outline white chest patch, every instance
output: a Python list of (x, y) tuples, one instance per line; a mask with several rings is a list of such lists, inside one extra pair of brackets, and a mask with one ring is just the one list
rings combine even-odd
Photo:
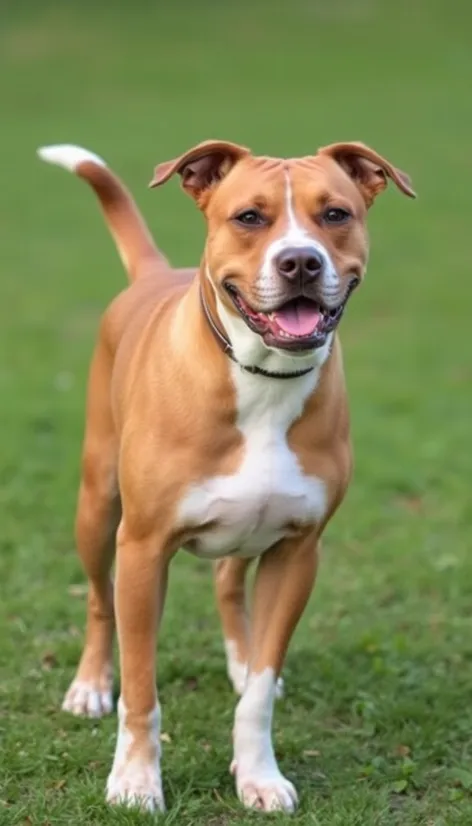
[[(321, 519), (326, 509), (326, 492), (324, 482), (318, 478), (305, 475), (287, 441), (287, 433), (292, 423), (301, 415), (305, 401), (315, 388), (319, 375), (319, 366), (305, 376), (287, 381), (270, 379), (246, 373), (237, 365), (232, 365), (232, 373), (237, 395), (238, 413), (238, 426), (244, 438), (244, 453), (240, 468), (233, 474), (209, 478), (188, 489), (180, 505), (178, 520), (179, 527), (191, 533), (192, 527), (199, 528), (198, 534), (185, 545), (187, 549), (199, 556), (213, 558), (231, 555), (247, 557), (258, 556), (279, 540), (306, 524), (315, 523)], [(324, 353), (319, 353), (320, 365), (328, 355), (329, 346)]]

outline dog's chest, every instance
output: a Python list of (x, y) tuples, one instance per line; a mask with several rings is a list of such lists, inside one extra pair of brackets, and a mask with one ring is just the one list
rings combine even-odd
[(238, 402), (238, 424), (244, 440), (242, 461), (235, 473), (207, 478), (187, 490), (179, 508), (179, 524), (190, 539), (184, 543), (186, 548), (199, 556), (213, 558), (229, 555), (252, 557), (262, 553), (283, 537), (292, 535), (304, 525), (318, 521), (322, 518), (326, 505), (325, 485), (321, 479), (303, 473), (296, 455), (288, 444), (287, 436), (290, 426), (301, 413), (307, 396), (314, 388), (312, 375), (295, 380), (299, 387), (287, 389), (282, 381), (260, 385), (264, 378), (242, 375), (237, 376)]

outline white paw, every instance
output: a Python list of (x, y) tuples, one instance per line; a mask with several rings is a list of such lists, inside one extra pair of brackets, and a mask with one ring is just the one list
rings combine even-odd
[(129, 808), (138, 808), (143, 811), (148, 812), (165, 811), (165, 806), (159, 767), (143, 764), (137, 761), (132, 761), (116, 772), (112, 771), (107, 781), (107, 800), (110, 804), (125, 806)]
[(77, 716), (83, 716), (93, 718), (98, 718), (113, 711), (113, 701), (111, 688), (105, 688), (94, 682), (89, 682), (78, 680), (73, 681), (65, 697), (61, 708)]
[(232, 770), (237, 775), (237, 789), (238, 797), (246, 808), (255, 809), (266, 812), (282, 811), (288, 813), (294, 813), (298, 800), (295, 786), (280, 773), (278, 769), (262, 770), (240, 777), (237, 772), (237, 767), (233, 763)]

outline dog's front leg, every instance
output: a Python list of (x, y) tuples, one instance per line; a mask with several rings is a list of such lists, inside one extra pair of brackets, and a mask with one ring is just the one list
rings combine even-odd
[(316, 533), (312, 533), (301, 540), (286, 540), (264, 555), (260, 561), (255, 584), (253, 618), (251, 633), (251, 651), (249, 673), (245, 691), (236, 709), (233, 737), (234, 741), (234, 753), (233, 770), (236, 775), (237, 790), (240, 798), (247, 807), (268, 811), (275, 810), (293, 811), (298, 799), (294, 787), (280, 772), (275, 758), (272, 741), (272, 718), (277, 682), (290, 638), (307, 602), (315, 580), (317, 564)]
[(127, 528), (123, 521), (118, 531), (115, 600), (116, 617), (120, 652), (121, 694), (118, 706), (119, 723), (114, 762), (107, 784), (107, 798), (109, 802), (141, 807), (147, 811), (164, 810), (160, 765), (160, 711), (155, 682), (155, 661), (156, 635), (163, 608), (167, 583), (169, 555), (165, 553), (161, 537), (155, 533), (137, 539)]

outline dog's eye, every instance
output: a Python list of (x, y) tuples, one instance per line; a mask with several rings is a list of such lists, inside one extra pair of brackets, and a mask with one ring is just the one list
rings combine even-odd
[(325, 223), (332, 224), (342, 224), (347, 222), (351, 217), (351, 215), (349, 211), (343, 208), (330, 207), (323, 213), (322, 218)]
[(234, 221), (246, 227), (254, 227), (263, 226), (267, 223), (265, 218), (258, 210), (254, 209), (248, 209), (241, 212), (234, 216)]

